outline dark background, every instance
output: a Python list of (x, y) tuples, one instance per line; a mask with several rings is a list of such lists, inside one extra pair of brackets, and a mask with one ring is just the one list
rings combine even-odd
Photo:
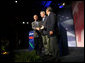
[[(76, 47), (72, 47), (68, 49), (67, 34), (66, 35), (67, 30), (60, 24), (64, 21), (64, 17), (63, 19), (62, 17), (63, 14), (65, 18), (67, 16), (68, 16), (72, 18), (72, 15), (68, 14), (73, 11), (71, 11), (71, 6), (72, 2), (75, 2), (71, 0), (58, 0), (52, 1), (50, 5), (44, 6), (49, 3), (47, 2), (49, 1), (42, 1), (36, 0), (38, 1), (33, 0), (35, 1), (25, 0), (17, 0), (18, 2), (19, 3), (15, 3), (15, 0), (1, 0), (0, 3), (0, 47), (2, 44), (1, 40), (2, 41), (8, 40), (9, 41), (9, 45), (6, 47), (6, 51), (10, 52), (10, 54), (6, 55), (1, 55), (0, 53), (0, 61), (3, 60), (1, 61), (6, 62), (6, 60), (10, 62), (11, 61), (15, 61), (12, 58), (16, 57), (13, 55), (15, 55), (14, 51), (17, 50), (18, 52), (20, 48), (21, 51), (21, 49), (25, 49), (23, 50), (25, 51), (29, 50), (27, 49), (29, 45), (28, 42), (28, 32), (32, 30), (31, 25), (32, 20), (33, 22), (33, 15), (36, 14), (39, 16), (39, 20), (41, 20), (40, 13), (41, 9), (42, 10), (46, 11), (44, 10), (49, 6), (51, 6), (52, 7), (54, 12), (57, 16), (58, 18), (59, 28), (60, 34), (59, 39), (58, 43), (59, 41), (60, 55), (64, 57), (61, 58), (62, 63), (63, 62), (76, 61), (84, 61), (84, 52), (83, 54), (84, 49)], [(61, 5), (64, 1), (66, 4), (63, 8), (59, 8), (60, 5), (57, 4), (61, 3)], [(22, 22), (29, 22), (29, 24), (22, 24)], [(0, 52), (1, 54), (1, 50), (0, 48)], [(19, 59), (20, 61), (21, 56)], [(58, 16), (60, 14), (61, 16)], [(66, 55), (68, 56), (63, 56), (65, 55)], [(5, 42), (4, 45), (6, 44)], [(71, 27), (70, 28), (71, 30)], [(28, 50), (25, 50), (26, 49)], [(24, 57), (23, 58), (24, 60)]]
[[(45, 8), (45, 4), (48, 2), (46, 0), (44, 5), (43, 2), (44, 1), (32, 1), (24, 0), (26, 1), (20, 0), (17, 1), (19, 2), (15, 3), (15, 0), (4, 0), (0, 2), (0, 40), (9, 40), (10, 44), (10, 48), (14, 48), (10, 50), (17, 49), (21, 49), (28, 48), (28, 32), (32, 30), (31, 25), (32, 20), (33, 22), (33, 15), (36, 14), (39, 16), (39, 20), (41, 20), (40, 13), (41, 9), (42, 10), (46, 11), (44, 10), (49, 6), (51, 6), (53, 9), (55, 14), (56, 13), (57, 15), (57, 11), (60, 11), (59, 6), (56, 4), (65, 2), (66, 4), (67, 5), (63, 8), (67, 8), (71, 6), (71, 1), (65, 1), (67, 0), (60, 1), (62, 0), (58, 1), (52, 1), (52, 3), (46, 7)], [(23, 20), (25, 22), (29, 22), (29, 24), (22, 24)], [(19, 42), (20, 40), (20, 44)]]

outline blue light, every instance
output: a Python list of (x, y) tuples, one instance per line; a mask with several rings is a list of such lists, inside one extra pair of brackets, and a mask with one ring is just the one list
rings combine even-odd
[(57, 4), (60, 5), (60, 4), (61, 3)]
[(60, 6), (59, 7), (59, 8), (63, 8), (65, 6), (62, 5)]
[(53, 1), (41, 1), (41, 5), (43, 5), (42, 10), (44, 10), (48, 7), (49, 7), (52, 2)]
[(41, 1), (42, 5), (44, 6), (46, 2), (47, 1)]
[(45, 6), (45, 7), (49, 7), (52, 2), (53, 1), (47, 1), (46, 5)]
[(41, 1), (41, 2), (44, 7), (45, 9), (45, 7), (49, 7), (52, 2), (53, 1)]

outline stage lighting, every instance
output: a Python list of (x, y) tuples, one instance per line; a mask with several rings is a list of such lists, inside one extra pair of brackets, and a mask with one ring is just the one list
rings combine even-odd
[(63, 3), (63, 6), (65, 6), (65, 3)]
[(57, 4), (60, 5), (60, 4), (61, 3)]
[(49, 7), (52, 2), (53, 1), (41, 1), (43, 6), (45, 7)]
[(63, 8), (65, 6), (62, 5), (60, 6), (59, 7), (59, 8)]
[(26, 23), (29, 24), (29, 22)]
[(4, 55), (10, 54), (9, 53), (5, 51), (6, 52), (0, 53)]
[(49, 7), (52, 2), (53, 1), (47, 1), (47, 4), (46, 2), (45, 7)]
[(25, 22), (22, 23), (25, 24)]
[(18, 1), (15, 1), (16, 4)]

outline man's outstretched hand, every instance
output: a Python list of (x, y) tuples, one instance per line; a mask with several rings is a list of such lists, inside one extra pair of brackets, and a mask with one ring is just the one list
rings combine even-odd
[(39, 29), (44, 29), (44, 28), (43, 24), (42, 27)]
[(37, 27), (36, 30), (40, 31), (39, 30), (41, 29)]

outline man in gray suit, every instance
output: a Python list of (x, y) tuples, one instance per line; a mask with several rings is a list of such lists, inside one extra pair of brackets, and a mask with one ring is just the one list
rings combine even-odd
[(39, 30), (40, 26), (40, 22), (38, 21), (38, 17), (39, 16), (35, 15), (32, 17), (34, 18), (34, 22), (32, 22), (32, 28), (34, 31), (34, 36), (35, 38), (38, 37), (38, 31), (36, 30)]
[(40, 54), (42, 49), (41, 48), (41, 44), (40, 46), (41, 43), (40, 38), (40, 34), (38, 30), (39, 30), (40, 26), (40, 22), (38, 21), (38, 17), (39, 16), (35, 15), (32, 17), (34, 18), (34, 22), (32, 22), (32, 28), (34, 31), (34, 38), (35, 46), (36, 54)]

